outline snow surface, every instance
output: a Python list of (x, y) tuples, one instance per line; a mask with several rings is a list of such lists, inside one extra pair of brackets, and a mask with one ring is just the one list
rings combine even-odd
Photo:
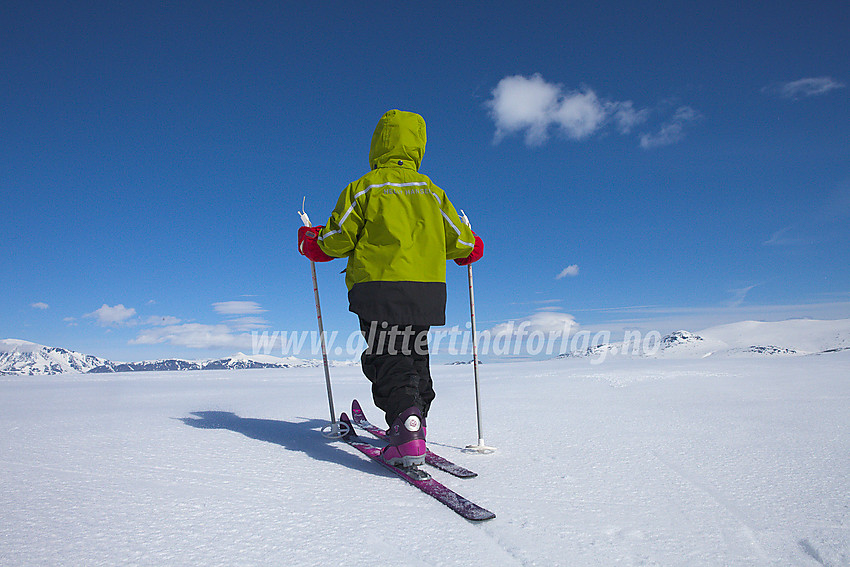
[[(481, 524), (469, 523), (342, 443), (326, 440), (318, 433), (329, 417), (322, 368), (307, 368), (0, 377), (0, 565), (352, 565), (679, 565), (683, 566), (750, 565), (850, 565), (850, 350), (818, 356), (678, 359), (612, 358), (599, 365), (585, 359), (486, 364), (480, 368), (486, 442), (499, 448), (492, 456), (463, 453), (462, 447), (477, 440), (471, 366), (433, 366), (438, 395), (429, 418), (429, 447), (480, 474), (465, 481), (435, 471), (434, 477), (496, 513), (498, 518)], [(331, 371), (338, 412), (356, 396), (374, 422), (383, 423), (369, 396), (369, 385), (356, 366)]]

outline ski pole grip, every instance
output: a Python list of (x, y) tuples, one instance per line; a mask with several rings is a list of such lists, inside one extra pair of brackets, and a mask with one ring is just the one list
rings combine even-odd
[(304, 226), (308, 227), (312, 227), (311, 221), (306, 213), (302, 211), (299, 211), (299, 215)]
[(309, 217), (305, 211), (306, 195), (302, 201), (302, 209), (298, 213), (303, 224), (303, 226), (312, 227), (312, 224)]

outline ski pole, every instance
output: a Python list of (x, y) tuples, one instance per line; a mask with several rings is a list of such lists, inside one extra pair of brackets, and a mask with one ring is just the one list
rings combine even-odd
[[(311, 260), (311, 269), (318, 325), (328, 399), (330, 415), (330, 424), (322, 428), (322, 435), (329, 438), (340, 438), (346, 435), (350, 428), (344, 423), (337, 420), (334, 407), (331, 382), (325, 337), (323, 326), (320, 303), (315, 262)], [(302, 203), (302, 210), (298, 212), (303, 225), (307, 227), (313, 227), (310, 220), (304, 209), (305, 197)]]
[[(467, 265), (468, 275), (470, 306), (470, 314), (472, 338), (474, 381), (475, 391), (476, 411), (478, 434), (478, 445), (466, 445), (467, 450), (486, 454), (494, 452), (497, 449), (485, 445), (483, 432), (480, 399), (477, 344), (476, 319), (474, 298), (473, 275), (472, 264)], [(471, 228), (471, 223), (463, 210), (461, 210), (462, 220), (467, 226)]]

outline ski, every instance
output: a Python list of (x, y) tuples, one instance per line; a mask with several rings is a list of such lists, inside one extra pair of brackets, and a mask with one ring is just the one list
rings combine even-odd
[[(436, 468), (460, 478), (472, 478), (477, 476), (477, 473), (473, 472), (442, 457), (426, 449), (425, 463)], [(380, 428), (372, 424), (367, 420), (359, 402), (355, 399), (352, 403), (352, 414), (351, 418), (354, 424), (364, 430), (370, 433), (379, 439), (386, 440), (386, 432)]]
[(342, 439), (348, 444), (408, 482), (447, 506), (461, 516), (472, 521), (482, 521), (495, 518), (495, 514), (461, 496), (435, 480), (426, 472), (414, 467), (406, 468), (390, 465), (381, 457), (379, 448), (360, 440), (356, 434), (347, 415), (343, 413), (340, 420), (348, 426), (348, 431)]

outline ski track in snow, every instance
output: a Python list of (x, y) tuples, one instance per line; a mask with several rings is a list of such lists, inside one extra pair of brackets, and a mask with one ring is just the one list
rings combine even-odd
[[(499, 448), (493, 455), (466, 454), (461, 448), (477, 439), (470, 366), (433, 366), (438, 395), (428, 422), (432, 450), (479, 473), (478, 478), (465, 480), (434, 471), (437, 479), (498, 515), (485, 523), (469, 523), (344, 444), (324, 439), (318, 432), (329, 418), (321, 368), (154, 373), (104, 376), (69, 375), (0, 378), (0, 565), (302, 565), (395, 563), (414, 566), (755, 565), (850, 566), (850, 351), (811, 357), (701, 360), (615, 360), (598, 365), (580, 359), (482, 365), (481, 370), (485, 442)], [(368, 381), (354, 368), (332, 369), (337, 411), (345, 411), (356, 396), (374, 424), (383, 418), (370, 402)]]
[[(738, 523), (740, 528), (740, 533), (756, 554), (759, 563), (766, 563), (769, 559), (758, 540), (756, 529), (748, 518), (731, 502), (718, 491), (702, 482), (676, 464), (660, 455), (658, 451), (652, 451), (653, 455), (665, 466), (681, 478), (698, 492), (706, 495), (721, 508), (721, 513), (725, 513)], [(733, 539), (731, 536), (725, 539)]]

